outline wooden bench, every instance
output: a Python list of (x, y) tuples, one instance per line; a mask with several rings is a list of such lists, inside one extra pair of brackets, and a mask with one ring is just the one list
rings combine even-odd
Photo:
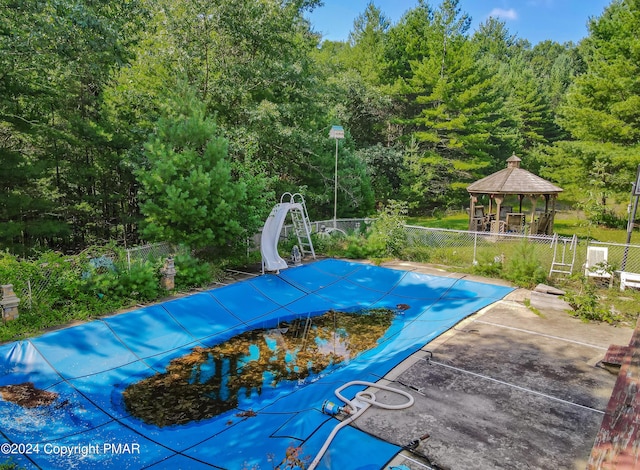
[(600, 428), (596, 437), (588, 463), (587, 470), (628, 470), (640, 468), (640, 453), (638, 447), (640, 440), (640, 321), (636, 327), (628, 347), (613, 346), (607, 354), (606, 360), (612, 363), (621, 361), (621, 367)]
[(636, 288), (640, 288), (640, 274), (622, 271), (620, 271), (620, 290), (623, 291), (628, 287)]

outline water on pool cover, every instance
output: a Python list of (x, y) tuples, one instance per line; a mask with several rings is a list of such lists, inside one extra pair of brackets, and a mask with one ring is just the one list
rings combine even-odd
[(166, 370), (128, 386), (123, 394), (127, 409), (135, 416), (150, 424), (159, 426), (176, 425), (210, 418), (233, 409), (246, 409), (242, 413), (248, 417), (252, 415), (250, 407), (258, 403), (263, 390), (280, 386), (297, 387), (310, 382), (324, 371), (349, 361), (365, 351), (374, 348), (390, 326), (395, 312), (389, 309), (375, 309), (356, 312), (330, 311), (315, 317), (305, 317), (281, 324), (274, 328), (250, 330), (212, 347), (196, 347), (189, 354), (172, 360)]

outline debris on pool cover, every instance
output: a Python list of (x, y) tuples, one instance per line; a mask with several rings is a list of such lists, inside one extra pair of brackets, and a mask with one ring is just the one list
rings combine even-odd
[(32, 382), (26, 382), (19, 384), (0, 386), (0, 394), (4, 400), (14, 403), (25, 408), (32, 408), (51, 405), (58, 397), (57, 393), (47, 391), (36, 388)]
[(390, 326), (395, 312), (389, 309), (372, 309), (359, 312), (340, 312), (331, 310), (320, 316), (303, 318), (287, 323), (283, 323), (272, 329), (257, 329), (242, 333), (221, 344), (209, 348), (195, 347), (188, 355), (172, 360), (164, 373), (157, 373), (127, 387), (123, 394), (127, 409), (135, 416), (149, 424), (160, 426), (177, 425), (207, 419), (238, 407), (243, 393), (248, 399), (254, 391), (260, 396), (264, 387), (276, 387), (281, 381), (288, 381), (291, 386), (295, 386), (314, 374), (349, 360), (374, 347)]

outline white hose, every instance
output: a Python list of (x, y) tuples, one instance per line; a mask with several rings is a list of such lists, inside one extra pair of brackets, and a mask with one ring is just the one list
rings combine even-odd
[[(322, 447), (313, 460), (307, 470), (314, 470), (317, 466), (334, 438), (341, 429), (354, 421), (362, 415), (369, 407), (374, 406), (385, 409), (396, 410), (407, 408), (413, 405), (414, 399), (412, 395), (406, 392), (390, 387), (370, 382), (357, 380), (346, 383), (334, 391), (336, 397), (346, 403), (350, 409), (351, 416), (338, 424), (332, 431), (325, 441)], [(350, 400), (344, 397), (340, 392), (346, 388), (356, 385), (361, 385), (376, 388), (405, 396), (409, 401), (398, 405), (385, 404), (377, 401), (374, 392), (362, 391), (356, 393), (354, 400)]]

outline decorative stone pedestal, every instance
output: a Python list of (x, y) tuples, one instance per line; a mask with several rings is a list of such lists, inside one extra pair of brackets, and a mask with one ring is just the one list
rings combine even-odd
[(301, 253), (297, 245), (294, 245), (291, 255), (291, 260), (295, 266), (300, 266), (302, 257), (301, 258)]
[(173, 290), (175, 287), (175, 279), (176, 271), (173, 258), (167, 258), (165, 262), (163, 267), (160, 271), (162, 276), (160, 281), (161, 287), (167, 290)]
[(15, 294), (13, 290), (13, 285), (10, 284), (6, 285), (1, 285), (2, 293), (0, 302), (0, 306), (2, 311), (2, 318), (3, 322), (5, 322), (17, 319), (19, 315), (18, 307), (20, 300)]

